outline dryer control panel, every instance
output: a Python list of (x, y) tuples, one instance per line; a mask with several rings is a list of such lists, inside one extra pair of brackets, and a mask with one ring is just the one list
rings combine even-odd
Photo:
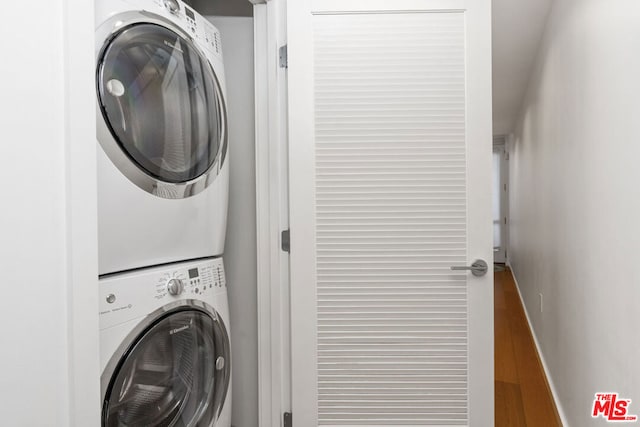
[(208, 51), (218, 56), (222, 56), (222, 49), (220, 35), (219, 31), (206, 19), (188, 5), (179, 0), (152, 0), (154, 7), (150, 12), (162, 14), (175, 21), (195, 40)]
[(177, 300), (200, 300), (214, 307), (223, 302), (226, 306), (226, 280), (222, 258), (210, 260), (189, 262), (147, 269), (114, 275), (103, 278), (99, 280), (100, 296), (100, 325), (101, 329), (146, 315)]

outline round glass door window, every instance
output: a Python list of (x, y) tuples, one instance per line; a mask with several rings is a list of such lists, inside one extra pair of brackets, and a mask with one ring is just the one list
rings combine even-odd
[(116, 368), (107, 387), (103, 405), (102, 425), (107, 427), (144, 426), (166, 427), (209, 426), (217, 419), (225, 399), (229, 380), (229, 367), (224, 362), (229, 355), (225, 331), (220, 330), (221, 325), (208, 314), (197, 310), (185, 310), (170, 313), (159, 319), (142, 333), (125, 354)]
[(210, 64), (188, 39), (160, 25), (145, 23), (126, 27), (112, 38), (102, 53), (98, 69), (98, 97), (103, 116), (113, 137), (130, 160), (152, 178), (168, 183), (184, 183), (198, 178), (209, 170), (222, 150), (226, 118), (219, 84)]

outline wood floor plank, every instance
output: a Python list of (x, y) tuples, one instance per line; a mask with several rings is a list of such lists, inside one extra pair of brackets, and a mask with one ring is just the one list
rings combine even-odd
[(527, 427), (524, 413), (522, 397), (519, 385), (496, 380), (495, 385), (496, 427)]
[[(526, 425), (530, 427), (542, 426), (547, 427), (561, 426), (557, 412), (529, 327), (516, 287), (509, 270), (496, 274), (500, 286), (495, 288), (504, 296), (505, 309), (495, 309), (496, 355), (496, 381), (510, 382), (504, 378), (514, 379), (522, 398), (522, 406)], [(496, 427), (504, 427), (497, 421), (505, 419), (513, 419), (513, 415), (498, 414), (498, 397), (496, 393)], [(503, 386), (501, 393), (507, 392)], [(515, 366), (515, 379), (513, 370)]]
[(494, 275), (494, 300), (495, 308), (499, 310), (506, 310), (506, 305), (504, 295), (504, 290), (505, 272), (496, 272)]
[(495, 380), (498, 381), (513, 383), (518, 383), (518, 378), (516, 362), (513, 346), (512, 338), (512, 334), (509, 322), (509, 317), (506, 309), (495, 309), (495, 322), (494, 326), (495, 340)]

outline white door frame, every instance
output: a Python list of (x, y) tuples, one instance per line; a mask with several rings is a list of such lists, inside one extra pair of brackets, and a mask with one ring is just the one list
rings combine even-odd
[(286, 45), (286, 0), (250, 0), (254, 5), (254, 43), (256, 126), (255, 132), (256, 156), (257, 262), (258, 348), (258, 418), (260, 427), (278, 427), (282, 425), (283, 413), (291, 410), (290, 364), (289, 265), (289, 255), (281, 249), (281, 231), (288, 229), (288, 186), (287, 99), (286, 69), (280, 66), (279, 48)]
[[(280, 232), (288, 228), (288, 179), (287, 80), (286, 69), (280, 68), (278, 51), (280, 47), (286, 44), (286, 0), (250, 0), (254, 5), (254, 43), (256, 122), (256, 191), (257, 226), (257, 261), (258, 323), (259, 427), (277, 427), (283, 425), (283, 412), (291, 411), (291, 379), (289, 257), (281, 248)], [(492, 376), (494, 372), (482, 372), (481, 376)], [(470, 296), (472, 300), (476, 298), (473, 291)], [(492, 395), (492, 390), (486, 390)]]

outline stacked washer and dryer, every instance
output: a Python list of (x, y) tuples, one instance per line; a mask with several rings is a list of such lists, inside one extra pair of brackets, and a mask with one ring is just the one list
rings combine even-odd
[(228, 174), (225, 84), (220, 35), (214, 26), (180, 0), (96, 0), (96, 54), (99, 232), (99, 258), (102, 426), (176, 426), (229, 427), (231, 414), (229, 318), (224, 268), (222, 259), (227, 218)]

